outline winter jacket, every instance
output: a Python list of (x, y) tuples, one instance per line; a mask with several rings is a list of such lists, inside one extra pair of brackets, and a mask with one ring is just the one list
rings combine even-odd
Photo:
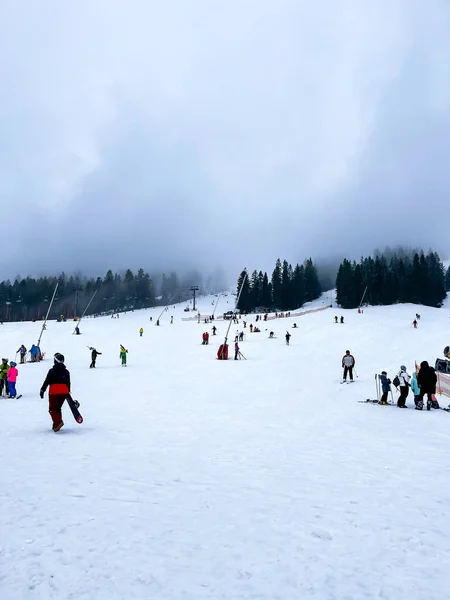
[(400, 371), (398, 374), (399, 382), (400, 380), (399, 386), (402, 387), (407, 387), (411, 379), (411, 376), (405, 371)]
[(416, 396), (420, 395), (420, 390), (417, 379), (417, 374), (415, 371), (412, 375), (411, 382), (410, 382), (412, 393)]
[(31, 348), (30, 353), (33, 355), (38, 355), (40, 352), (38, 347), (34, 345)]
[(345, 354), (342, 360), (342, 367), (346, 367), (345, 366), (349, 367), (353, 367), (355, 364), (355, 360), (353, 356), (354, 355), (348, 354), (350, 355)]
[(387, 376), (382, 374), (381, 376), (380, 374), (380, 380), (382, 388), (383, 393), (389, 392), (391, 389), (390, 385), (391, 381), (391, 380), (387, 378)]
[(99, 352), (95, 349), (93, 349), (91, 353), (91, 357), (93, 361), (94, 360), (98, 357), (96, 356), (103, 354)]
[(18, 353), (22, 354), (20, 355), (22, 356), (26, 355), (27, 351), (26, 347), (23, 345), (22, 345), (17, 352)]
[(420, 388), (421, 393), (435, 393), (436, 389), (437, 377), (434, 369), (428, 365), (429, 364), (425, 361), (421, 363), (421, 367), (418, 373), (417, 378), (418, 384)]
[(15, 367), (10, 367), (9, 371), (8, 369), (7, 378), (8, 382), (15, 383), (17, 379), (18, 373), (18, 369)]
[(1, 362), (0, 365), (0, 379), (5, 379), (7, 378), (7, 374), (10, 368), (9, 364)]
[(66, 394), (70, 393), (70, 387), (71, 385), (69, 372), (63, 363), (56, 363), (48, 372), (47, 376), (41, 388), (41, 392), (44, 393), (49, 385), (49, 395), (60, 394)]

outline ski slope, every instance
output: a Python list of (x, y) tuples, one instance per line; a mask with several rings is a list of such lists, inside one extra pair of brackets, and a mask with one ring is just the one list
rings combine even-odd
[[(261, 323), (261, 333), (247, 333), (240, 347), (247, 360), (220, 362), (215, 357), (228, 323), (216, 321), (219, 334), (203, 347), (200, 334), (213, 326), (184, 321), (183, 303), (163, 314), (160, 328), (154, 325), (161, 308), (138, 311), (114, 318), (84, 319), (80, 336), (72, 335), (74, 323), (49, 322), (41, 346), (47, 357), (42, 363), (19, 365), (18, 392), (24, 394), (20, 400), (1, 399), (0, 476), (0, 598), (7, 600), (207, 600), (289, 600), (309, 598), (316, 600), (443, 600), (450, 590), (450, 499), (449, 474), (450, 414), (443, 411), (414, 411), (412, 395), (408, 396), (409, 410), (357, 403), (375, 395), (374, 374), (384, 369), (392, 379), (402, 363), (412, 372), (415, 360), (433, 362), (450, 342), (450, 310), (403, 305), (365, 309), (363, 314), (333, 308), (299, 317)], [(73, 396), (80, 401), (85, 423), (78, 425), (64, 405), (64, 429), (53, 434), (46, 400), (37, 395), (56, 351), (63, 353), (72, 376)], [(0, 328), (0, 353), (11, 360), (22, 342), (29, 348), (38, 339), (41, 323), (5, 324)], [(355, 355), (358, 379), (351, 385), (341, 385), (341, 357), (347, 348)], [(234, 307), (234, 296), (222, 297), (215, 316)], [(202, 315), (212, 312), (212, 297), (197, 300)], [(120, 367), (119, 343), (128, 348), (128, 368)], [(103, 352), (91, 371), (89, 345)], [(416, 312), (422, 314), (417, 331), (411, 325)], [(329, 303), (329, 295), (311, 305), (319, 308)], [(283, 340), (286, 328), (292, 335), (289, 348)], [(334, 315), (344, 315), (345, 324), (334, 324)], [(230, 351), (234, 344), (236, 325), (231, 326)], [(267, 338), (272, 329), (277, 338)]]

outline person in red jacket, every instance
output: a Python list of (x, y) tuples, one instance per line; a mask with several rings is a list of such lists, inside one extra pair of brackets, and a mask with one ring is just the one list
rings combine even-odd
[(61, 412), (62, 406), (65, 400), (70, 393), (71, 383), (70, 378), (70, 374), (64, 364), (64, 356), (57, 352), (54, 356), (54, 365), (49, 371), (40, 391), (40, 396), (42, 399), (48, 386), (49, 388), (49, 411), (53, 424), (52, 428), (54, 432), (58, 432), (64, 425)]

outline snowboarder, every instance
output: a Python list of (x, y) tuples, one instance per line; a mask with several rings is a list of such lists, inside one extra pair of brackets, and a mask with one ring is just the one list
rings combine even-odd
[(237, 360), (238, 360), (239, 350), (239, 346), (237, 340), (235, 343), (235, 354), (234, 359)]
[(143, 332), (144, 332), (143, 328), (141, 327), (139, 331), (140, 335), (141, 338), (143, 336)]
[(399, 381), (400, 393), (397, 403), (397, 407), (403, 408), (407, 408), (406, 403), (406, 399), (409, 393), (409, 384), (411, 379), (410, 375), (406, 372), (406, 366), (402, 365), (400, 368), (400, 371), (397, 376)]
[(124, 347), (121, 344), (120, 347), (120, 352), (119, 357), (121, 360), (121, 364), (126, 367), (127, 365), (127, 356), (128, 350)]
[(91, 361), (90, 368), (96, 368), (96, 362), (97, 356), (103, 354), (99, 352), (95, 349), (96, 348), (90, 347), (89, 348), (91, 351)]
[(19, 353), (20, 355), (20, 364), (24, 364), (27, 351), (26, 347), (22, 344), (16, 354)]
[(346, 350), (346, 352), (342, 359), (342, 366), (344, 370), (343, 375), (343, 382), (345, 382), (347, 378), (347, 374), (349, 375), (350, 381), (353, 381), (353, 369), (355, 365), (355, 358), (351, 355), (349, 350)]
[(5, 388), (5, 396), (8, 396), (9, 392), (9, 389), (7, 375), (10, 368), (7, 358), (2, 358), (2, 361), (0, 365), (0, 395), (3, 395), (3, 388)]
[(297, 324), (295, 322), (293, 325), (293, 328), (297, 328)]
[(423, 400), (426, 393), (427, 395), (427, 410), (430, 410), (433, 402), (432, 394), (435, 394), (436, 389), (437, 377), (434, 369), (430, 367), (427, 361), (422, 361), (420, 367), (420, 369), (417, 375), (417, 381), (420, 389), (420, 393), (417, 407), (418, 411), (423, 409)]
[(388, 394), (391, 389), (390, 384), (391, 384), (391, 380), (387, 378), (387, 373), (386, 371), (382, 371), (381, 375), (379, 375), (380, 383), (381, 381), (382, 395), (380, 400), (380, 404), (385, 405), (389, 404), (388, 403), (387, 398), (388, 400)]
[(7, 375), (7, 379), (9, 390), (9, 398), (16, 398), (17, 393), (16, 390), (16, 383), (18, 375), (18, 371), (16, 367), (18, 363), (11, 361), (9, 369)]
[(274, 338), (274, 332), (272, 331), (270, 331), (269, 336), (269, 338)]
[(64, 363), (64, 356), (57, 352), (54, 356), (54, 365), (48, 372), (45, 380), (40, 390), (40, 396), (42, 400), (48, 386), (49, 388), (49, 412), (53, 423), (52, 428), (54, 432), (58, 432), (64, 425), (61, 412), (62, 406), (67, 397), (70, 393), (71, 384), (70, 379), (70, 374)]
[(286, 344), (289, 345), (291, 334), (287, 331), (286, 330), (285, 341), (286, 339)]

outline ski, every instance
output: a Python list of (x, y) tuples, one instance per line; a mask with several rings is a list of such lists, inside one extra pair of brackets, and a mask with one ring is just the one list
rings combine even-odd
[(80, 405), (79, 401), (74, 400), (70, 395), (65, 398), (73, 415), (76, 422), (80, 424), (83, 423), (83, 418), (78, 409)]
[(391, 402), (387, 402), (386, 404), (381, 404), (381, 402), (375, 399), (367, 399), (365, 400), (359, 400), (356, 402), (361, 403), (369, 403), (374, 404), (387, 405), (394, 406), (395, 404)]

